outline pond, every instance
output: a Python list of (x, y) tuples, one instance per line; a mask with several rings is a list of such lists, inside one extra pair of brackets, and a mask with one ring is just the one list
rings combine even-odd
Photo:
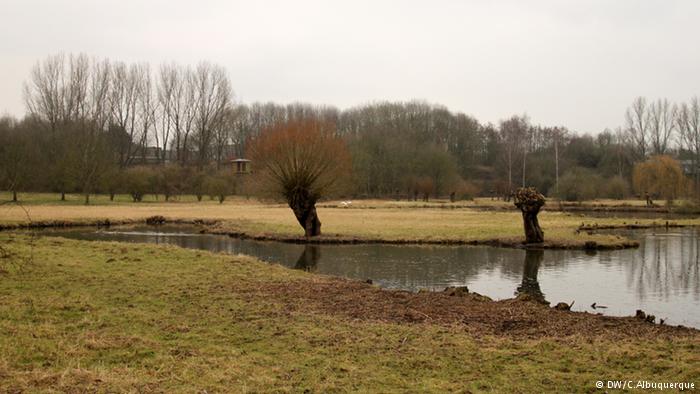
[[(700, 230), (695, 228), (643, 230), (623, 233), (640, 241), (641, 245), (638, 249), (593, 252), (565, 250), (527, 250), (472, 246), (431, 246), (368, 244), (344, 245), (304, 245), (275, 242), (243, 240), (226, 236), (199, 234), (196, 228), (167, 226), (145, 227), (103, 230), (87, 229), (51, 230), (53, 234), (75, 239), (172, 244), (187, 248), (250, 255), (271, 263), (276, 263), (292, 268), (362, 280), (371, 279), (380, 287), (415, 291), (419, 289), (443, 290), (447, 286), (467, 286), (470, 290), (497, 299), (511, 298), (521, 292), (555, 303), (575, 301), (573, 310), (621, 316), (633, 315), (637, 308), (666, 320), (667, 324), (700, 327)], [(592, 308), (593, 303), (607, 308)]]

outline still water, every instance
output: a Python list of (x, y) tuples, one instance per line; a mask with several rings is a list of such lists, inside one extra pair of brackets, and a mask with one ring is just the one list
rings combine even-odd
[[(638, 239), (642, 245), (637, 249), (592, 252), (561, 250), (526, 250), (471, 246), (426, 246), (371, 244), (349, 245), (304, 245), (243, 240), (226, 236), (200, 234), (193, 228), (161, 226), (103, 230), (56, 230), (55, 234), (75, 239), (172, 244), (183, 247), (255, 256), (263, 260), (293, 268), (363, 280), (370, 279), (381, 287), (411, 290), (425, 289), (441, 290), (448, 286), (467, 286), (471, 290), (497, 299), (510, 298), (521, 292), (555, 303), (576, 301), (572, 309), (620, 316), (633, 315), (638, 308), (665, 320), (668, 324), (700, 327), (700, 229), (662, 229), (628, 232), (623, 235)], [(593, 302), (608, 308), (592, 309)]]

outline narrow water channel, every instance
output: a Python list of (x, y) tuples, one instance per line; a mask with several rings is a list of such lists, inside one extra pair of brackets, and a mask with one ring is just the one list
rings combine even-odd
[[(347, 245), (304, 245), (244, 240), (224, 236), (199, 234), (195, 228), (161, 226), (103, 230), (87, 229), (53, 230), (48, 233), (76, 239), (172, 244), (188, 248), (248, 255), (292, 268), (362, 280), (369, 279), (384, 288), (415, 290), (422, 289), (441, 290), (448, 286), (467, 286), (471, 290), (497, 299), (510, 298), (522, 291), (554, 303), (575, 301), (574, 310), (622, 316), (633, 315), (638, 308), (665, 320), (668, 324), (700, 327), (700, 231), (696, 228), (647, 230), (624, 233), (641, 241), (639, 249), (593, 252), (562, 250), (528, 250), (467, 246), (428, 246), (369, 244)], [(592, 303), (608, 308), (591, 308)]]

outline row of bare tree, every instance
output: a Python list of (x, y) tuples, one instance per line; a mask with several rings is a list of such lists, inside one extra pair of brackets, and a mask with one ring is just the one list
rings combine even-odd
[(645, 97), (637, 97), (625, 113), (625, 123), (624, 130), (629, 138), (638, 159), (642, 160), (651, 155), (666, 155), (679, 148), (696, 153), (700, 152), (700, 103), (697, 97), (692, 98), (688, 103), (672, 103), (665, 99), (660, 99), (649, 102)]
[[(213, 156), (223, 154), (221, 146), (228, 144), (231, 124), (226, 118), (234, 116), (233, 93), (225, 68), (202, 62), (194, 68), (171, 64), (162, 65), (154, 77), (149, 64), (130, 64), (93, 59), (82, 55), (54, 55), (35, 65), (25, 86), (25, 98), (28, 112), (38, 120), (48, 134), (55, 136), (63, 129), (70, 128), (77, 124), (84, 124), (85, 140), (93, 151), (98, 138), (111, 134), (113, 147), (120, 167), (127, 167), (147, 145), (152, 144), (162, 149), (157, 151), (163, 162), (168, 158), (164, 156), (172, 149), (175, 161), (205, 166)], [(55, 156), (55, 152), (47, 152)]]
[(672, 103), (665, 99), (648, 102), (644, 97), (638, 97), (626, 111), (624, 130), (635, 155), (636, 161), (645, 161), (649, 156), (670, 154), (675, 152), (682, 151), (689, 157), (693, 169), (692, 174), (695, 186), (696, 193), (700, 192), (700, 142), (700, 101), (697, 96), (685, 103)]
[[(332, 125), (335, 133), (346, 141), (353, 160), (349, 193), (360, 196), (441, 196), (463, 197), (478, 194), (507, 195), (518, 186), (532, 185), (551, 194), (624, 196), (630, 189), (634, 164), (653, 155), (670, 154), (693, 163), (696, 184), (700, 186), (700, 106), (696, 97), (682, 104), (636, 98), (626, 113), (624, 126), (592, 136), (573, 132), (564, 127), (533, 125), (526, 115), (514, 116), (496, 124), (483, 124), (471, 116), (424, 102), (378, 102), (343, 110), (330, 106), (264, 103), (236, 104), (229, 79), (224, 68), (204, 62), (193, 68), (167, 63), (154, 70), (147, 64), (131, 64), (90, 58), (84, 55), (56, 55), (36, 63), (24, 88), (28, 115), (21, 122), (6, 117), (0, 121), (0, 189), (91, 193), (103, 189), (102, 178), (143, 163), (194, 168), (183, 174), (222, 171), (229, 157), (246, 157), (249, 145), (262, 131), (286, 123), (309, 119)], [(595, 187), (583, 193), (574, 190), (579, 184), (615, 185), (615, 188)]]

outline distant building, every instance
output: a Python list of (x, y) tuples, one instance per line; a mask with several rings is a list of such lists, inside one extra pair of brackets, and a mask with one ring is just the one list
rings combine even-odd
[(148, 146), (140, 149), (136, 152), (130, 157), (130, 161), (131, 165), (154, 165), (162, 163), (163, 157), (166, 164), (172, 161), (172, 150), (165, 151), (165, 156), (161, 148), (153, 146)]
[(696, 164), (694, 164), (693, 160), (681, 160), (680, 162), (683, 172), (686, 176), (693, 176), (699, 173), (700, 173), (700, 163)]
[(236, 159), (230, 160), (233, 166), (234, 173), (237, 174), (247, 174), (251, 172), (250, 169), (250, 160), (241, 158)]

